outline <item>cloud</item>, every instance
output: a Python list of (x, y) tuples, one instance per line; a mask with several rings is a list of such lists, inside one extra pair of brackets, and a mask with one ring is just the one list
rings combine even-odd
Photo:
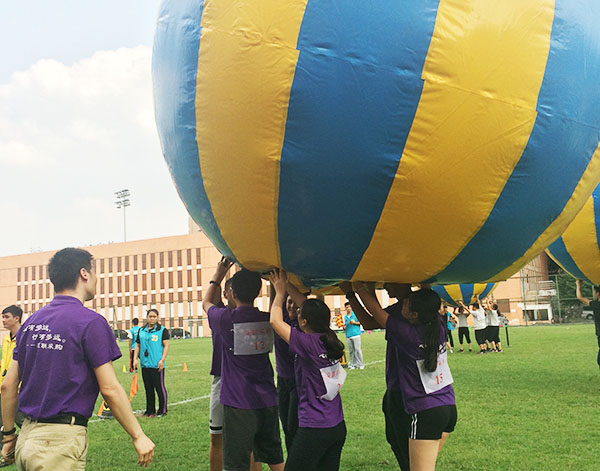
[(128, 210), (128, 240), (184, 233), (187, 227), (187, 215), (176, 192), (163, 159), (154, 122), (151, 76), (151, 48), (144, 46), (99, 52), (70, 66), (54, 60), (40, 60), (25, 71), (13, 73), (8, 82), (0, 85), (0, 171), (4, 200), (0, 210), (3, 226), (26, 227), (28, 238), (2, 231), (0, 255), (28, 252), (32, 247), (48, 250), (68, 245), (84, 245), (122, 239), (122, 214), (113, 206), (114, 192), (127, 187), (132, 193), (132, 205)]

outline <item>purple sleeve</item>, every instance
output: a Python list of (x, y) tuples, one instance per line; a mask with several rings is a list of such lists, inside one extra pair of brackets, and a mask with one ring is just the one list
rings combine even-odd
[(18, 352), (18, 347), (24, 335), (24, 328), (28, 325), (27, 321), (25, 324), (21, 326), (16, 335), (16, 340), (15, 347), (13, 351), (13, 360), (17, 360)]
[(386, 339), (394, 345), (399, 351), (404, 351), (406, 342), (407, 342), (406, 333), (407, 322), (401, 317), (397, 316), (389, 316), (386, 325)]
[(214, 305), (208, 309), (207, 314), (209, 325), (212, 331), (216, 332), (220, 332), (220, 322), (223, 312), (229, 308), (225, 306), (221, 307)]
[(297, 329), (291, 327), (290, 336), (290, 340), (289, 344), (290, 348), (290, 352), (297, 354), (300, 357), (308, 357), (313, 353), (311, 346), (312, 346), (311, 337)]
[(120, 349), (118, 348), (114, 334), (104, 317), (98, 315), (85, 330), (82, 340), (82, 344), (87, 362), (92, 368), (96, 368), (106, 363), (114, 361), (122, 356)]

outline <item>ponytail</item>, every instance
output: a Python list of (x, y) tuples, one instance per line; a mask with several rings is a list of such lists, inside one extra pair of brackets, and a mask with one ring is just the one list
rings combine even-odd
[(492, 309), (496, 311), (497, 313), (497, 315), (502, 315), (502, 314), (499, 309), (497, 304), (493, 304)]
[(425, 324), (424, 327), (425, 353), (424, 364), (426, 371), (432, 372), (436, 370), (439, 350), (440, 330), (440, 316), (436, 315), (432, 321)]
[(432, 372), (436, 370), (438, 356), (440, 349), (440, 345), (441, 317), (439, 313), (441, 304), (440, 296), (433, 290), (427, 288), (411, 293), (410, 298), (410, 309), (418, 314), (419, 321), (423, 326), (424, 341), (425, 345), (424, 358), (424, 366), (427, 371)]
[(340, 359), (343, 355), (344, 345), (330, 327), (331, 314), (327, 305), (322, 301), (318, 299), (308, 299), (302, 304), (300, 312), (301, 316), (305, 319), (312, 330), (316, 333), (321, 333), (320, 339), (324, 345), (329, 359), (335, 361)]
[(326, 332), (321, 335), (320, 338), (326, 348), (327, 356), (330, 360), (339, 360), (343, 355), (344, 349), (344, 345), (338, 338), (335, 332), (328, 327)]

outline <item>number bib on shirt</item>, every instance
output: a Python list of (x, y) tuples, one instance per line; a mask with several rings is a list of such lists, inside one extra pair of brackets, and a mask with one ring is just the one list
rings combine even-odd
[(234, 332), (234, 355), (251, 355), (269, 353), (272, 349), (274, 341), (274, 334), (269, 322), (265, 321), (261, 322), (237, 323), (233, 324)]
[(333, 365), (320, 369), (321, 374), (326, 388), (327, 393), (319, 398), (331, 401), (337, 396), (346, 379), (346, 372), (341, 365), (339, 361)]
[(444, 352), (438, 356), (438, 361), (436, 370), (432, 372), (427, 371), (424, 366), (424, 360), (418, 360), (416, 361), (422, 384), (426, 393), (429, 394), (437, 391), (453, 383), (453, 378), (451, 374), (447, 360), (447, 352)]

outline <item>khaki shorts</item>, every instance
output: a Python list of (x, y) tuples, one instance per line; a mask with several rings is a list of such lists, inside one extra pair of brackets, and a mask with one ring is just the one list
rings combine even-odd
[(88, 447), (88, 437), (87, 428), (79, 425), (59, 424), (47, 424), (32, 422), (28, 419), (24, 420), (16, 445), (16, 464), (18, 470), (53, 470), (68, 471), (85, 470), (86, 458)]

